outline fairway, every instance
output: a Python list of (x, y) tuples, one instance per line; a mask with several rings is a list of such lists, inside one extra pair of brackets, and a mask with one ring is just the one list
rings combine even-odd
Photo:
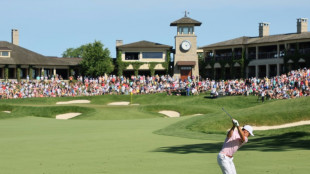
[[(307, 112), (296, 113), (293, 118), (291, 113), (302, 108), (293, 109), (288, 106), (296, 101), (271, 101), (264, 104), (255, 102), (255, 97), (242, 97), (245, 101), (240, 101), (240, 97), (232, 97), (222, 98), (218, 100), (206, 99), (203, 95), (186, 97), (169, 97), (161, 95), (148, 95), (135, 97), (133, 102), (141, 104), (137, 106), (108, 106), (107, 104), (114, 101), (125, 101), (129, 96), (111, 96), (85, 97), (85, 99), (90, 100), (91, 104), (73, 104), (69, 106), (57, 106), (55, 102), (72, 100), (72, 98), (15, 100), (1, 100), (1, 111), (9, 110), (13, 113), (0, 113), (0, 144), (1, 154), (0, 163), (1, 173), (10, 174), (60, 174), (84, 174), (88, 173), (133, 174), (188, 174), (221, 173), (216, 161), (216, 157), (222, 145), (225, 135), (225, 128), (229, 128), (230, 123), (228, 117), (220, 110), (223, 105), (234, 116), (240, 113), (237, 117), (242, 122), (246, 121), (263, 125), (267, 122), (266, 117), (274, 110), (266, 108), (287, 107), (278, 112), (287, 112), (290, 116), (284, 115), (276, 120), (270, 119), (268, 125), (276, 125), (272, 122), (288, 122), (310, 117)], [(309, 144), (310, 134), (308, 125), (295, 128), (287, 128), (279, 130), (261, 131), (256, 131), (256, 136), (249, 139), (249, 143), (240, 149), (235, 156), (235, 163), (238, 173), (252, 173), (256, 174), (267, 173), (297, 173), (306, 174), (310, 170), (309, 161), (310, 152)], [(82, 112), (81, 116), (68, 120), (56, 120), (55, 115), (74, 111)], [(182, 114), (180, 118), (167, 118), (157, 112), (166, 109), (177, 111)], [(297, 103), (309, 104), (309, 98), (296, 99)], [(204, 115), (198, 116), (186, 116), (200, 113)], [(252, 111), (258, 108), (265, 108), (260, 111)], [(264, 120), (259, 121), (257, 115), (261, 116)], [(307, 106), (303, 111), (310, 111)]]

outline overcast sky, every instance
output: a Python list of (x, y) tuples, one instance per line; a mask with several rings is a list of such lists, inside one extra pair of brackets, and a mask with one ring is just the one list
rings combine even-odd
[(143, 40), (174, 46), (174, 37), (176, 34), (176, 27), (170, 27), (170, 23), (183, 17), (185, 10), (189, 11), (189, 17), (202, 22), (202, 26), (194, 28), (197, 36), (198, 47), (243, 36), (258, 36), (258, 23), (262, 22), (266, 22), (270, 23), (270, 35), (288, 33), (295, 33), (297, 29), (296, 24), (297, 18), (310, 18), (310, 0), (0, 0), (1, 14), (0, 37), (0, 41), (7, 41), (11, 42), (11, 29), (19, 29), (19, 42), (20, 46), (46, 56), (56, 56), (60, 57), (67, 48), (75, 48), (85, 44), (94, 42), (95, 40), (100, 41), (111, 51), (111, 57), (116, 57), (115, 52), (115, 44), (116, 40), (123, 40), (124, 44), (132, 43)]

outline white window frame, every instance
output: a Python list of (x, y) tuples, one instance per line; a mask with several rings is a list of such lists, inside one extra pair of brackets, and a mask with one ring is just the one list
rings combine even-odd
[[(10, 57), (11, 52), (10, 51), (2, 50), (0, 52), (0, 57)], [(7, 56), (3, 56), (3, 52), (8, 52), (8, 55)]]

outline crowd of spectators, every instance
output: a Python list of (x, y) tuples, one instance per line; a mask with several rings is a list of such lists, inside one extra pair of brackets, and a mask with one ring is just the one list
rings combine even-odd
[(188, 77), (188, 79), (183, 81), (179, 79), (171, 77), (168, 75), (157, 76), (152, 77), (148, 76), (144, 76), (118, 77), (114, 75), (106, 76), (102, 76), (97, 78), (81, 77), (74, 79), (70, 76), (69, 80), (64, 80), (57, 76), (49, 79), (45, 77), (37, 78), (33, 80), (28, 79), (20, 82), (12, 81), (0, 82), (0, 95), (1, 99), (23, 98), (43, 97), (84, 96), (88, 96), (112, 94), (126, 95), (135, 94), (167, 93), (167, 95), (196, 95), (202, 92), (210, 91), (211, 95), (215, 97), (220, 96), (243, 95), (255, 95), (261, 98), (262, 102), (266, 99), (284, 99), (293, 98), (310, 95), (309, 85), (310, 75), (310, 69), (303, 68), (305, 69), (294, 70), (282, 75), (269, 78), (256, 78), (225, 80), (216, 81), (208, 79), (203, 79), (195, 77)]
[(286, 74), (282, 74), (282, 75), (269, 78), (266, 77), (262, 79), (256, 78), (255, 77), (243, 80), (237, 80), (217, 81), (219, 82), (211, 81), (211, 92), (214, 96), (225, 95), (254, 95), (260, 97), (263, 103), (265, 99), (283, 99), (294, 98), (304, 96), (310, 96), (309, 80), (310, 82), (310, 69), (303, 68), (305, 69), (293, 70)]

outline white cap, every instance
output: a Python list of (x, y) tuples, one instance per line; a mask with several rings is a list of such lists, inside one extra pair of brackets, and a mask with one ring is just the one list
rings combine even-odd
[(246, 130), (250, 133), (251, 136), (254, 136), (253, 132), (253, 128), (249, 125), (246, 125), (242, 128)]

